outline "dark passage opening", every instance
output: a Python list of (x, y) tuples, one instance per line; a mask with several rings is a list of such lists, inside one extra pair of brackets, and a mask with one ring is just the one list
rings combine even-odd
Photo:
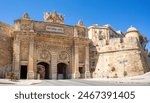
[(21, 67), (20, 74), (20, 79), (27, 79), (27, 66), (26, 65), (22, 65)]
[(79, 67), (80, 77), (81, 78), (85, 78), (85, 69), (83, 67)]
[(38, 71), (41, 71), (40, 69), (45, 69), (43, 70), (42, 71), (40, 74), (40, 75), (44, 75), (44, 77), (40, 79), (49, 79), (49, 64), (44, 62), (40, 62), (40, 63), (37, 64), (40, 65), (44, 66), (44, 68), (39, 68)]
[(67, 76), (67, 65), (64, 63), (60, 63), (58, 64), (57, 65), (57, 79), (68, 79)]

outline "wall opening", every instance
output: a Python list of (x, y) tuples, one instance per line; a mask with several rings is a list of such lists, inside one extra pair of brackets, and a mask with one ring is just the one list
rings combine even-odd
[(79, 67), (80, 77), (81, 78), (85, 78), (85, 69), (83, 67)]
[(57, 79), (68, 79), (67, 74), (68, 74), (67, 65), (64, 63), (61, 63), (57, 64)]
[(39, 75), (39, 79), (49, 79), (49, 72), (50, 74), (49, 68), (49, 64), (45, 62), (41, 62), (37, 64), (37, 74)]
[(20, 74), (20, 79), (27, 79), (27, 65), (21, 65)]

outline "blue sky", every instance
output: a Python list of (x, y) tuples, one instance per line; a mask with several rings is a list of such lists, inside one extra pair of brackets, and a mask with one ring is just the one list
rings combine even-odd
[[(136, 27), (143, 35), (147, 36), (150, 41), (150, 0), (5, 0), (3, 1), (1, 0), (0, 5), (0, 21), (13, 25), (13, 21), (16, 19), (20, 18), (23, 14), (24, 12), (28, 12), (30, 16), (33, 20), (36, 20), (43, 21), (43, 16), (44, 12), (48, 11), (52, 11), (56, 10), (58, 13), (62, 13), (65, 17), (65, 24), (74, 25), (76, 24), (79, 19), (83, 20), (85, 26), (89, 26), (93, 24), (97, 24), (102, 25), (109, 24), (116, 30), (120, 30), (124, 32), (128, 29), (131, 25)], [(150, 51), (150, 43), (148, 43), (147, 47)]]

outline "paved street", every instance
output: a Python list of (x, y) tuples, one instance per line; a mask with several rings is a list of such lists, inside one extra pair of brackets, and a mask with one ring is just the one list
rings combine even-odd
[(0, 85), (3, 86), (5, 85), (10, 86), (150, 86), (150, 82), (141, 82), (143, 83), (137, 82), (126, 82), (112, 81), (114, 82), (110, 81), (106, 81), (90, 80), (41, 80), (43, 81), (39, 80), (18, 80), (20, 81), (12, 82), (8, 82), (2, 83), (1, 81)]
[(101, 81), (89, 80), (57, 80), (59, 81), (51, 80), (45, 80), (43, 81), (39, 84), (32, 84), (34, 85), (38, 85), (42, 86), (40, 85), (53, 86), (67, 86), (65, 85), (70, 86), (124, 86), (122, 85), (126, 86), (124, 85), (131, 86), (135, 86), (133, 85), (138, 86), (136, 85), (144, 86), (148, 86), (149, 85), (150, 87), (150, 82), (148, 83), (130, 83), (116, 82)]
[(147, 73), (143, 75), (131, 77), (119, 78), (106, 78), (90, 79), (75, 79), (59, 80), (23, 80), (11, 81), (7, 79), (0, 79), (0, 85), (2, 86), (6, 86), (4, 85), (9, 86), (150, 86), (150, 72)]

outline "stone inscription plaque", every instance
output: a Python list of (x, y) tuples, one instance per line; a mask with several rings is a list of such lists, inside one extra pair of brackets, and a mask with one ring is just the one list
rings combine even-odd
[(55, 32), (64, 33), (64, 29), (60, 27), (51, 26), (47, 26), (46, 29), (46, 31), (53, 32)]

